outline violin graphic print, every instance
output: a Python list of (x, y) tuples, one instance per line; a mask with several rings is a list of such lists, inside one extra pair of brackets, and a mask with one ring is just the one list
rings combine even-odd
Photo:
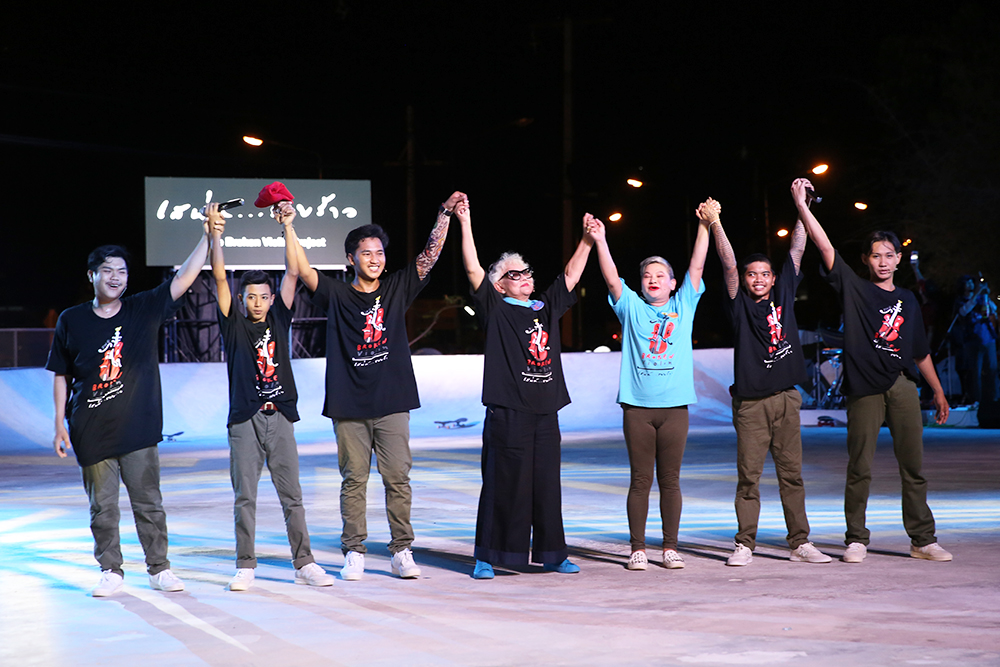
[(543, 361), (547, 358), (549, 349), (547, 342), (549, 337), (548, 333), (544, 330), (538, 319), (535, 319), (533, 327), (524, 331), (529, 335), (529, 351), (534, 358), (538, 361)]
[(902, 300), (898, 300), (895, 305), (878, 311), (884, 316), (883, 322), (877, 334), (875, 342), (877, 343), (879, 339), (889, 342), (896, 340), (899, 336), (899, 329), (905, 319), (901, 316), (902, 306)]

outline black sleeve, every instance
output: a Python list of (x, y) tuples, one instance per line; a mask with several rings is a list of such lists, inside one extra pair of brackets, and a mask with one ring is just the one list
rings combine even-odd
[(332, 285), (333, 279), (321, 272), (317, 270), (318, 280), (318, 284), (316, 290), (312, 292), (311, 299), (312, 304), (319, 308), (324, 312), (328, 311), (330, 303), (332, 290)]
[(542, 295), (542, 300), (550, 307), (554, 317), (559, 318), (571, 307), (576, 303), (577, 299), (575, 292), (567, 289), (565, 275), (561, 272), (554, 282)]
[(480, 321), (484, 327), (490, 314), (502, 298), (500, 294), (488, 280), (488, 276), (485, 276), (478, 289), (474, 290), (470, 287), (470, 291)]
[(279, 293), (276, 298), (272, 308), (276, 322), (287, 330), (291, 327), (293, 316), (293, 311), (286, 306), (283, 299)]
[(65, 314), (65, 310), (59, 317), (57, 323), (47, 362), (45, 368), (59, 375), (68, 375), (71, 366), (71, 362), (67, 345), (67, 327)]
[(846, 264), (838, 252), (835, 252), (835, 257), (833, 266), (828, 272), (823, 264), (820, 265), (820, 274), (838, 293), (842, 295), (848, 282), (853, 278), (857, 277)]

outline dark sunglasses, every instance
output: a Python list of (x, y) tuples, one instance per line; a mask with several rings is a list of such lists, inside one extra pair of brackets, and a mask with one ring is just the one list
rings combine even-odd
[(533, 271), (529, 266), (524, 269), (518, 270), (510, 270), (503, 274), (502, 278), (507, 278), (511, 280), (517, 281), (523, 278), (531, 278), (533, 274)]

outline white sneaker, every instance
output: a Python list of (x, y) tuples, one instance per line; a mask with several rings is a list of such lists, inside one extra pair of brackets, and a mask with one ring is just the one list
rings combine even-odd
[(331, 586), (334, 584), (335, 578), (331, 575), (327, 573), (317, 564), (314, 562), (295, 570), (295, 583), (300, 584), (320, 587)]
[(790, 561), (795, 562), (824, 563), (830, 562), (833, 558), (821, 552), (809, 541), (800, 545), (790, 553)]
[(867, 554), (867, 548), (864, 544), (856, 542), (852, 542), (847, 547), (842, 557), (842, 561), (846, 563), (859, 563), (863, 561)]
[(951, 553), (942, 548), (937, 542), (921, 547), (911, 546), (910, 555), (915, 558), (924, 559), (933, 561), (944, 562), (951, 561), (953, 557)]
[(167, 592), (176, 592), (183, 591), (185, 587), (183, 582), (175, 575), (174, 575), (170, 569), (166, 569), (155, 575), (149, 575), (150, 587), (155, 590), (159, 590)]
[(628, 570), (643, 571), (647, 569), (648, 560), (644, 550), (640, 550), (632, 553), (628, 562), (627, 567)]
[(246, 591), (252, 586), (255, 579), (255, 572), (254, 568), (238, 568), (235, 575), (229, 583), (229, 591)]
[(353, 550), (347, 553), (345, 557), (345, 563), (339, 573), (341, 579), (347, 581), (355, 581), (361, 579), (364, 571), (364, 554)]
[(752, 550), (742, 544), (736, 543), (734, 552), (727, 560), (727, 566), (748, 566), (752, 561)]
[(675, 549), (665, 549), (663, 552), (663, 564), (666, 569), (681, 569), (685, 567), (685, 563), (681, 555)]
[(91, 594), (94, 597), (105, 597), (113, 595), (123, 588), (123, 577), (115, 573), (110, 570), (103, 570), (101, 578), (98, 584), (92, 589)]
[(418, 578), (421, 574), (420, 568), (415, 564), (411, 550), (407, 548), (393, 554), (391, 561), (391, 569), (393, 574), (405, 578)]

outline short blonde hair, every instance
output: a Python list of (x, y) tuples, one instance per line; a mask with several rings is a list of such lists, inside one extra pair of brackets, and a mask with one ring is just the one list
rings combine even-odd
[(650, 256), (642, 261), (640, 264), (640, 279), (642, 278), (648, 266), (653, 263), (659, 263), (664, 265), (667, 269), (670, 280), (675, 278), (674, 272), (669, 262), (660, 256)]

